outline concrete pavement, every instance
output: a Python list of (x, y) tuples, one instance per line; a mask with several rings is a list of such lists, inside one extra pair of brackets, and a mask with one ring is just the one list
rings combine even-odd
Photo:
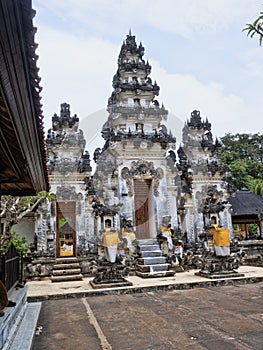
[(63, 282), (58, 282), (52, 283), (49, 279), (41, 281), (27, 281), (28, 291), (28, 301), (32, 302), (56, 299), (84, 297), (96, 295), (115, 294), (127, 294), (145, 292), (153, 290), (193, 289), (191, 288), (227, 285), (234, 285), (252, 283), (263, 281), (263, 267), (246, 266), (242, 266), (236, 271), (245, 275), (242, 277), (236, 277), (215, 279), (211, 280), (211, 279), (195, 275), (198, 270), (192, 270), (178, 273), (173, 277), (148, 278), (144, 279), (137, 276), (130, 276), (126, 279), (132, 283), (132, 286), (120, 287), (115, 287), (99, 289), (93, 289), (89, 282), (94, 278), (89, 277), (83, 278), (83, 281)]
[[(34, 316), (26, 313), (10, 349), (18, 350), (51, 350), (61, 348), (65, 350), (84, 350), (89, 349), (93, 350), (158, 349), (221, 349), (257, 349), (262, 350), (261, 344), (263, 340), (261, 335), (263, 330), (259, 323), (263, 314), (262, 306), (263, 267), (241, 266), (237, 271), (245, 276), (239, 277), (224, 278), (213, 280), (195, 275), (198, 270), (194, 270), (178, 273), (173, 277), (148, 278), (144, 279), (137, 276), (130, 276), (126, 278), (133, 284), (130, 286), (99, 289), (93, 289), (90, 282), (93, 278), (85, 278), (81, 281), (52, 283), (49, 279), (41, 281), (28, 281), (26, 285), (27, 291), (28, 310), (34, 311)], [(207, 310), (207, 317), (213, 319), (219, 313), (221, 323), (225, 321), (230, 325), (235, 316), (243, 322), (237, 320), (237, 330), (231, 326), (231, 332), (208, 321), (204, 315), (200, 318), (199, 312), (203, 309)], [(246, 330), (248, 325), (246, 318), (243, 314), (247, 309), (251, 315), (251, 325), (245, 338), (239, 334), (239, 321)], [(221, 308), (226, 303), (225, 291), (232, 295), (228, 304)], [(211, 311), (203, 297), (211, 298)], [(174, 324), (178, 324), (179, 334), (175, 335)], [(190, 314), (188, 319), (184, 319), (185, 313)], [(152, 323), (152, 316), (159, 324)], [(44, 329), (37, 336), (38, 328)], [(243, 299), (243, 305), (240, 312), (239, 307)], [(162, 322), (167, 329), (162, 330)], [(188, 335), (189, 324), (191, 331)], [(180, 312), (182, 318), (178, 320)], [(252, 293), (250, 298), (247, 293)], [(179, 314), (173, 311), (177, 309)], [(117, 331), (122, 328), (122, 332)]]
[(96, 295), (81, 298), (63, 299), (58, 300), (54, 299), (43, 301), (38, 323), (42, 328), (42, 333), (34, 337), (31, 350), (73, 350), (179, 350), (262, 350), (263, 338), (263, 282), (212, 287), (165, 291), (161, 290), (153, 290), (141, 293)]

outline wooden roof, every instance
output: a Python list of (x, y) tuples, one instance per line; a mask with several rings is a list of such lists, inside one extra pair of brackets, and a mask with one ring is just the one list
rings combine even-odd
[(232, 206), (232, 218), (235, 219), (240, 219), (242, 218), (247, 219), (252, 218), (260, 220), (260, 216), (262, 216), (263, 214), (263, 197), (255, 194), (248, 191), (237, 191), (234, 197), (230, 197), (229, 201)]
[(39, 94), (41, 90), (39, 84), (40, 80), (36, 64), (38, 56), (34, 53), (37, 46), (34, 41), (34, 37), (36, 30), (33, 26), (32, 19), (36, 13), (32, 9), (31, 0), (0, 0), (0, 7), (0, 181), (2, 194), (19, 195), (33, 195), (40, 191), (49, 190), (46, 149), (44, 133), (43, 118)]

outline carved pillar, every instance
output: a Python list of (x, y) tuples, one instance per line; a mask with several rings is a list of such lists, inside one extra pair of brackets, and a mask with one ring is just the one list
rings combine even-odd
[(193, 206), (192, 204), (185, 204), (186, 215), (185, 218), (185, 230), (187, 233), (187, 239), (189, 243), (192, 243), (196, 241), (195, 228), (195, 220)]
[(230, 239), (232, 239), (234, 238), (234, 234), (232, 224), (231, 211), (231, 207), (232, 207), (229, 203), (225, 205), (225, 208), (223, 212), (219, 214), (223, 215), (222, 216), (222, 224), (223, 228), (231, 230), (230, 231)]

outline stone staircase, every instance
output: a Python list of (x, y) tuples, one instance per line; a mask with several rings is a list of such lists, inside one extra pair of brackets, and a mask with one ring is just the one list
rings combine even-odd
[(31, 349), (32, 343), (34, 337), (38, 319), (41, 307), (41, 302), (37, 302), (27, 303), (27, 297), (28, 285), (23, 288), (14, 288), (8, 292), (8, 299), (16, 303), (15, 307), (8, 307), (4, 309), (4, 316), (0, 318), (0, 349), (3, 350), (27, 350)]
[(145, 240), (138, 240), (138, 248), (139, 252), (138, 253), (140, 257), (138, 258), (136, 268), (136, 275), (145, 278), (159, 277), (166, 276), (172, 276), (175, 274), (175, 270), (170, 270), (170, 264), (166, 263), (166, 257), (162, 256), (162, 252), (156, 239), (149, 239)]
[(72, 257), (70, 258), (66, 257), (68, 258), (58, 258), (56, 259), (56, 263), (54, 264), (51, 279), (52, 282), (58, 282), (75, 281), (82, 280), (83, 276), (81, 273), (81, 269), (77, 258)]

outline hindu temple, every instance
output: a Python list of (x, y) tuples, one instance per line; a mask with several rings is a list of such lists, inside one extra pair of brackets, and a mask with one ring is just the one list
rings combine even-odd
[[(139, 252), (142, 273), (155, 268), (151, 265), (161, 264), (156, 270), (169, 271), (164, 254), (169, 250), (170, 232), (174, 232), (178, 239), (189, 245), (199, 242), (204, 231), (213, 224), (229, 231), (232, 238), (231, 207), (229, 203), (228, 167), (221, 167), (217, 154), (220, 144), (218, 140), (213, 138), (211, 124), (207, 118), (203, 119), (199, 111), (195, 110), (186, 119), (182, 132), (182, 142), (177, 145), (173, 130), (169, 130), (166, 124), (169, 112), (158, 98), (160, 87), (151, 77), (151, 64), (144, 58), (145, 50), (142, 43), (138, 43), (130, 31), (121, 47), (117, 63), (117, 69), (112, 82), (112, 92), (107, 105), (108, 116), (101, 128), (104, 143), (94, 151), (93, 158), (95, 165), (92, 170), (90, 155), (85, 148), (84, 132), (79, 127), (79, 117), (71, 113), (69, 103), (62, 103), (59, 116), (56, 112), (52, 118), (52, 126), (47, 135), (48, 165), (51, 190), (56, 199), (38, 209), (36, 229), (37, 237), (37, 250), (55, 258), (74, 258), (93, 252), (103, 255), (110, 244), (115, 248), (115, 256), (130, 256)], [(164, 247), (157, 239), (160, 234), (166, 235), (168, 246)], [(108, 231), (115, 235), (116, 239), (111, 238), (105, 247), (105, 235)], [(156, 252), (147, 253), (148, 250)]]

